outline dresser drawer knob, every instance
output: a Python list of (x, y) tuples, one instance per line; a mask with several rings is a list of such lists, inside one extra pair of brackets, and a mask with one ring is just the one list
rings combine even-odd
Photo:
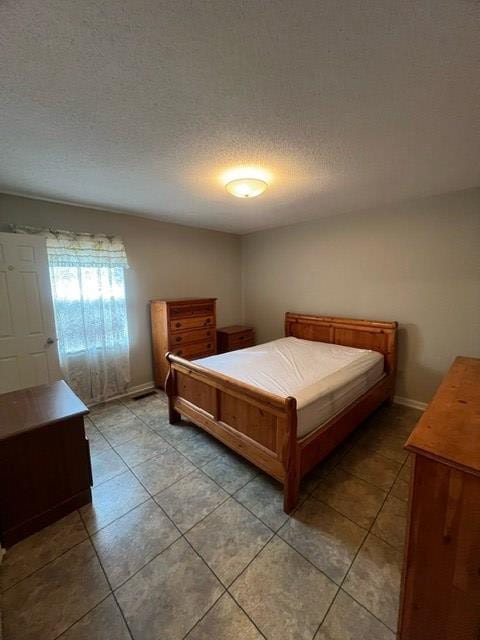
[(245, 336), (243, 334), (241, 337), (240, 335), (240, 340), (244, 340)]
[(177, 336), (176, 338), (176, 342), (181, 342), (182, 338), (181, 336)]
[(205, 324), (210, 324), (211, 320), (209, 317), (207, 320), (206, 318)]
[(176, 322), (175, 327), (176, 325), (176, 329), (177, 328), (181, 327), (181, 323), (180, 322)]
[(208, 343), (207, 346), (207, 348), (211, 348), (211, 343)]
[(181, 356), (183, 352), (182, 350), (178, 350), (176, 353), (176, 355)]
[(209, 331), (206, 332), (207, 337), (209, 337), (211, 334), (211, 332)]

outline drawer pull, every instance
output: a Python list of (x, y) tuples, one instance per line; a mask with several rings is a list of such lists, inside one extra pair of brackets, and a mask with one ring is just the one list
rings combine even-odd
[(180, 322), (176, 322), (175, 326), (178, 328), (181, 327), (181, 323)]
[(204, 324), (206, 324), (206, 325), (210, 324), (211, 320), (210, 318), (207, 318)]
[(208, 332), (207, 330), (206, 335), (208, 338), (211, 334), (211, 332), (209, 331)]
[(182, 338), (181, 336), (177, 336), (176, 338), (176, 342), (181, 342)]
[(211, 343), (208, 343), (207, 346), (207, 348), (211, 348)]
[(182, 350), (178, 350), (176, 353), (176, 355), (181, 356), (183, 352)]
[(241, 337), (240, 335), (240, 340), (244, 340), (245, 336), (243, 334)]

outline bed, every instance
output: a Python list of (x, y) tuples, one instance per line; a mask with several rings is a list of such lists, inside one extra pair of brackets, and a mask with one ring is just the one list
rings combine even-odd
[(168, 352), (169, 370), (165, 385), (169, 406), (169, 421), (177, 425), (183, 416), (209, 433), (284, 485), (284, 511), (290, 513), (297, 504), (301, 478), (330, 453), (376, 408), (393, 397), (396, 371), (397, 323), (287, 313), (285, 317), (285, 338), (251, 348), (191, 361)]

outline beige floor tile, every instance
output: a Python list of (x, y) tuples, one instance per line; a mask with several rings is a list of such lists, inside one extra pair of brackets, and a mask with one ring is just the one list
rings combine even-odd
[(232, 595), (268, 640), (311, 640), (335, 595), (337, 589), (336, 585), (278, 537), (274, 537), (229, 589)]
[(97, 428), (87, 417), (85, 420), (85, 429), (86, 433), (89, 443), (90, 455), (93, 456), (106, 450), (110, 449), (110, 445), (99, 430)]
[(226, 451), (226, 448), (213, 438), (202, 432), (200, 432), (191, 438), (179, 442), (175, 445), (181, 453), (187, 457), (192, 463), (198, 467), (202, 467), (215, 458)]
[(241, 505), (231, 498), (188, 532), (186, 536), (189, 541), (223, 583), (227, 586), (233, 581), (272, 536), (272, 532), (261, 522)]
[(60, 636), (59, 640), (131, 640), (131, 637), (121, 613), (117, 605), (113, 596), (109, 596), (78, 622)]
[(235, 494), (235, 498), (245, 506), (273, 530), (277, 531), (284, 523), (289, 516), (283, 511), (283, 488), (281, 484), (272, 479), (264, 473), (261, 473)]
[(157, 434), (152, 431), (147, 431), (141, 435), (123, 444), (114, 447), (117, 452), (121, 457), (130, 467), (135, 466), (152, 458), (157, 455), (170, 449), (170, 445)]
[(91, 461), (93, 480), (93, 485), (96, 486), (126, 471), (128, 467), (122, 459), (113, 449), (110, 448), (96, 455), (91, 457)]
[(91, 543), (86, 540), (5, 592), (2, 597), (2, 605), (4, 628), (5, 640), (53, 640), (107, 596), (109, 588)]
[(301, 479), (301, 489), (307, 493), (313, 492), (318, 485), (320, 481), (327, 477), (335, 468), (337, 468), (341, 460), (346, 455), (347, 450), (342, 447), (336, 450), (326, 458), (320, 462), (308, 473)]
[(150, 404), (154, 404), (154, 405), (160, 401), (166, 404), (166, 397), (164, 392), (160, 390), (156, 389), (152, 389), (153, 393), (150, 395), (146, 395), (139, 399), (137, 394), (126, 398), (122, 398), (122, 403), (135, 413), (135, 410), (141, 411), (146, 408), (148, 408)]
[(154, 424), (160, 419), (164, 420), (168, 419), (168, 407), (166, 403), (157, 397), (141, 405), (137, 403), (129, 405), (130, 410), (147, 424)]
[(386, 497), (387, 493), (370, 483), (351, 475), (343, 469), (339, 468), (334, 470), (318, 484), (312, 495), (330, 506), (363, 527), (368, 529), (372, 524)]
[(410, 483), (412, 478), (413, 457), (411, 454), (407, 459), (399, 474), (399, 478), (405, 481), (406, 482)]
[(130, 420), (134, 417), (131, 411), (121, 403), (110, 403), (94, 409), (90, 412), (89, 417), (98, 429), (103, 430), (117, 425)]
[(409, 498), (410, 487), (410, 483), (406, 481), (400, 477), (398, 477), (394, 484), (390, 493), (399, 499), (407, 502)]
[(258, 471), (255, 467), (231, 452), (226, 451), (205, 465), (202, 470), (220, 485), (228, 493), (233, 494), (242, 487), (250, 480), (257, 475)]
[(402, 555), (400, 551), (370, 533), (354, 562), (343, 585), (343, 589), (348, 592), (351, 596), (370, 611), (393, 631), (396, 630), (399, 602)]
[(192, 630), (185, 639), (187, 640), (262, 640), (263, 637), (245, 614), (227, 592), (217, 602), (207, 614)]
[(404, 549), (407, 518), (407, 506), (406, 502), (390, 494), (384, 504), (376, 519), (371, 531), (380, 538), (386, 542), (402, 550)]
[(126, 513), (136, 506), (147, 500), (149, 495), (131, 471), (127, 471), (105, 482), (92, 490), (92, 503), (81, 508), (80, 512), (88, 530), (92, 534)]
[(360, 527), (327, 505), (313, 498), (308, 498), (277, 533), (280, 536), (334, 581), (340, 583), (346, 574), (355, 555), (366, 535), (366, 530)]
[(116, 595), (135, 640), (181, 640), (223, 593), (224, 589), (214, 575), (182, 537), (153, 560), (116, 591)]
[(390, 489), (394, 482), (401, 467), (400, 463), (385, 457), (360, 446), (356, 445), (341, 461), (340, 466), (346, 471), (360, 478), (369, 482), (386, 491)]
[(174, 425), (169, 424), (168, 418), (161, 418), (157, 420), (149, 422), (149, 426), (167, 442), (174, 446), (191, 438), (200, 432), (199, 428), (183, 420), (179, 423)]
[(155, 499), (183, 533), (195, 525), (228, 498), (228, 494), (212, 480), (201, 471), (197, 469), (168, 488), (155, 495)]
[(407, 458), (408, 454), (404, 447), (406, 440), (405, 436), (399, 435), (395, 432), (391, 433), (386, 430), (383, 430), (379, 432), (369, 433), (362, 437), (359, 442), (360, 446), (367, 448), (388, 458), (403, 464)]
[(56, 558), (66, 551), (87, 538), (87, 533), (77, 510), (62, 519), (39, 531), (9, 548), (0, 567), (0, 584), (2, 590), (6, 589)]
[(314, 639), (315, 640), (395, 640), (395, 634), (342, 590), (340, 590), (332, 606)]
[(113, 589), (119, 586), (178, 538), (180, 534), (175, 527), (154, 501), (150, 499), (118, 519), (98, 532), (92, 537), (92, 541), (97, 551), (104, 570)]
[(155, 495), (172, 484), (196, 469), (185, 457), (173, 449), (170, 449), (165, 452), (152, 458), (146, 462), (134, 467), (133, 471), (152, 496)]
[(113, 446), (117, 446), (146, 434), (151, 433), (151, 430), (138, 418), (132, 414), (131, 414), (130, 418), (107, 428), (103, 429), (102, 433), (109, 443)]

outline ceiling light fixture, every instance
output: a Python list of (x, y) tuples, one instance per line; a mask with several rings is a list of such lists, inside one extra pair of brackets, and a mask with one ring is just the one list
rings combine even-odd
[(226, 183), (225, 187), (228, 192), (232, 195), (239, 198), (252, 198), (261, 195), (266, 189), (268, 185), (265, 181), (258, 178), (253, 178), (245, 177), (232, 180)]

